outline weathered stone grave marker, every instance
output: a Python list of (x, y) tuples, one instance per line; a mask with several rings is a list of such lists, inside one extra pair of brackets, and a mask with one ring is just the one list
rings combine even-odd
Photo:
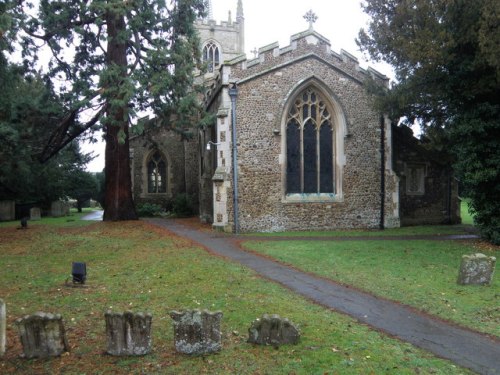
[(140, 312), (136, 313), (129, 311), (122, 313), (108, 311), (105, 313), (107, 344), (107, 353), (116, 356), (140, 356), (150, 353), (152, 346), (152, 338), (151, 334), (152, 318), (152, 314), (144, 314)]
[(491, 284), (495, 267), (496, 258), (492, 256), (489, 257), (481, 253), (475, 253), (477, 254), (463, 255), (460, 267), (457, 283), (463, 285), (489, 285)]
[(68, 344), (66, 338), (64, 324), (61, 315), (39, 312), (32, 315), (28, 315), (22, 318), (16, 320), (25, 358), (45, 358), (53, 356), (58, 356), (69, 350)]
[(36, 221), (41, 220), (41, 211), (39, 207), (34, 207), (30, 209), (30, 220), (32, 221)]
[(6, 305), (2, 299), (0, 299), (0, 357), (1, 357), (5, 354), (6, 344)]
[(289, 344), (297, 344), (300, 339), (300, 334), (295, 325), (286, 318), (282, 318), (277, 314), (272, 315), (264, 314), (259, 320), (259, 318), (254, 321), (248, 331), (249, 333), (248, 343), (263, 345), (268, 345), (279, 346)]
[(15, 220), (15, 202), (13, 201), (0, 201), (0, 221), (10, 221)]
[(222, 347), (221, 342), (220, 322), (223, 315), (220, 311), (214, 312), (195, 310), (189, 310), (180, 312), (176, 311), (172, 311), (170, 315), (174, 322), (174, 336), (175, 346), (177, 351), (186, 354), (191, 354), (196, 355), (213, 353), (220, 351)]

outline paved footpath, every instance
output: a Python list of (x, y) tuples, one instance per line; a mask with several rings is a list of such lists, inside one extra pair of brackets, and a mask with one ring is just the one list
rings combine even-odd
[(396, 303), (373, 296), (297, 270), (263, 257), (241, 250), (232, 238), (214, 233), (200, 231), (172, 220), (156, 219), (147, 219), (149, 223), (166, 229), (178, 235), (198, 243), (213, 253), (228, 258), (252, 269), (262, 276), (278, 283), (314, 302), (350, 316), (371, 327), (431, 352), (440, 357), (448, 359), (459, 365), (470, 369), (480, 374), (493, 375), (500, 375), (500, 340), (492, 338), (452, 325)]

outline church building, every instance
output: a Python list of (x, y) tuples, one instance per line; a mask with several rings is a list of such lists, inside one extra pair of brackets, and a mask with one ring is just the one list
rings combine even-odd
[(289, 45), (281, 48), (276, 42), (260, 48), (250, 60), (244, 53), (245, 26), (242, 0), (237, 0), (236, 17), (217, 24), (209, 10), (207, 19), (197, 21), (196, 26), (200, 35), (202, 55), (208, 70), (201, 78), (205, 84), (204, 109), (217, 118), (213, 126), (199, 127), (193, 123), (192, 138), (182, 137), (171, 129), (156, 129), (131, 139), (133, 190), (136, 204), (155, 203), (167, 208), (180, 194), (187, 195), (196, 206), (200, 219), (211, 223), (215, 229), (240, 232), (302, 230), (325, 230), (349, 228), (386, 228), (404, 225), (454, 223), (460, 222), (457, 186), (449, 167), (424, 149), (410, 131), (394, 126), (385, 114), (378, 113), (371, 107), (365, 84), (369, 79), (388, 87), (389, 79), (371, 68), (360, 68), (357, 58), (346, 51), (332, 52), (329, 40), (314, 30), (315, 15), (310, 11), (304, 17), (309, 23), (309, 29), (291, 36)]

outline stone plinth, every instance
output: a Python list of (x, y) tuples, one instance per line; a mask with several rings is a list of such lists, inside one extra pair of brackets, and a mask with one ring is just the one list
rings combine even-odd
[(1, 298), (0, 301), (0, 358), (4, 355), (6, 347), (6, 306), (3, 300)]
[(54, 356), (58, 356), (69, 350), (65, 334), (65, 331), (62, 317), (58, 314), (54, 315), (49, 313), (37, 312), (35, 314), (21, 318), (16, 321), (21, 341), (23, 347), (24, 357), (29, 358), (45, 358)]
[(105, 314), (107, 342), (107, 353), (116, 356), (135, 356), (146, 355), (151, 351), (152, 345), (151, 329), (152, 321), (152, 314), (135, 313), (128, 311), (122, 313), (118, 313), (107, 311)]
[(460, 267), (457, 283), (463, 285), (490, 285), (492, 281), (494, 271), (496, 262), (496, 258), (492, 256), (490, 257), (480, 253), (469, 255), (463, 255)]
[(222, 347), (221, 342), (221, 337), (220, 324), (222, 316), (222, 311), (214, 312), (195, 310), (182, 311), (184, 312), (172, 311), (170, 315), (174, 322), (174, 338), (176, 350), (182, 353), (196, 355), (212, 353), (220, 351)]
[(248, 342), (254, 344), (279, 346), (287, 344), (297, 344), (300, 338), (300, 334), (298, 330), (292, 322), (285, 318), (282, 318), (278, 315), (270, 315), (264, 314), (261, 318), (254, 321), (249, 329), (249, 335)]

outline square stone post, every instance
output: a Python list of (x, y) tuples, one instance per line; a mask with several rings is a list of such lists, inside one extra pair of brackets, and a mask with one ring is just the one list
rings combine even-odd
[(0, 357), (1, 357), (5, 354), (6, 346), (6, 305), (2, 299), (0, 299)]

